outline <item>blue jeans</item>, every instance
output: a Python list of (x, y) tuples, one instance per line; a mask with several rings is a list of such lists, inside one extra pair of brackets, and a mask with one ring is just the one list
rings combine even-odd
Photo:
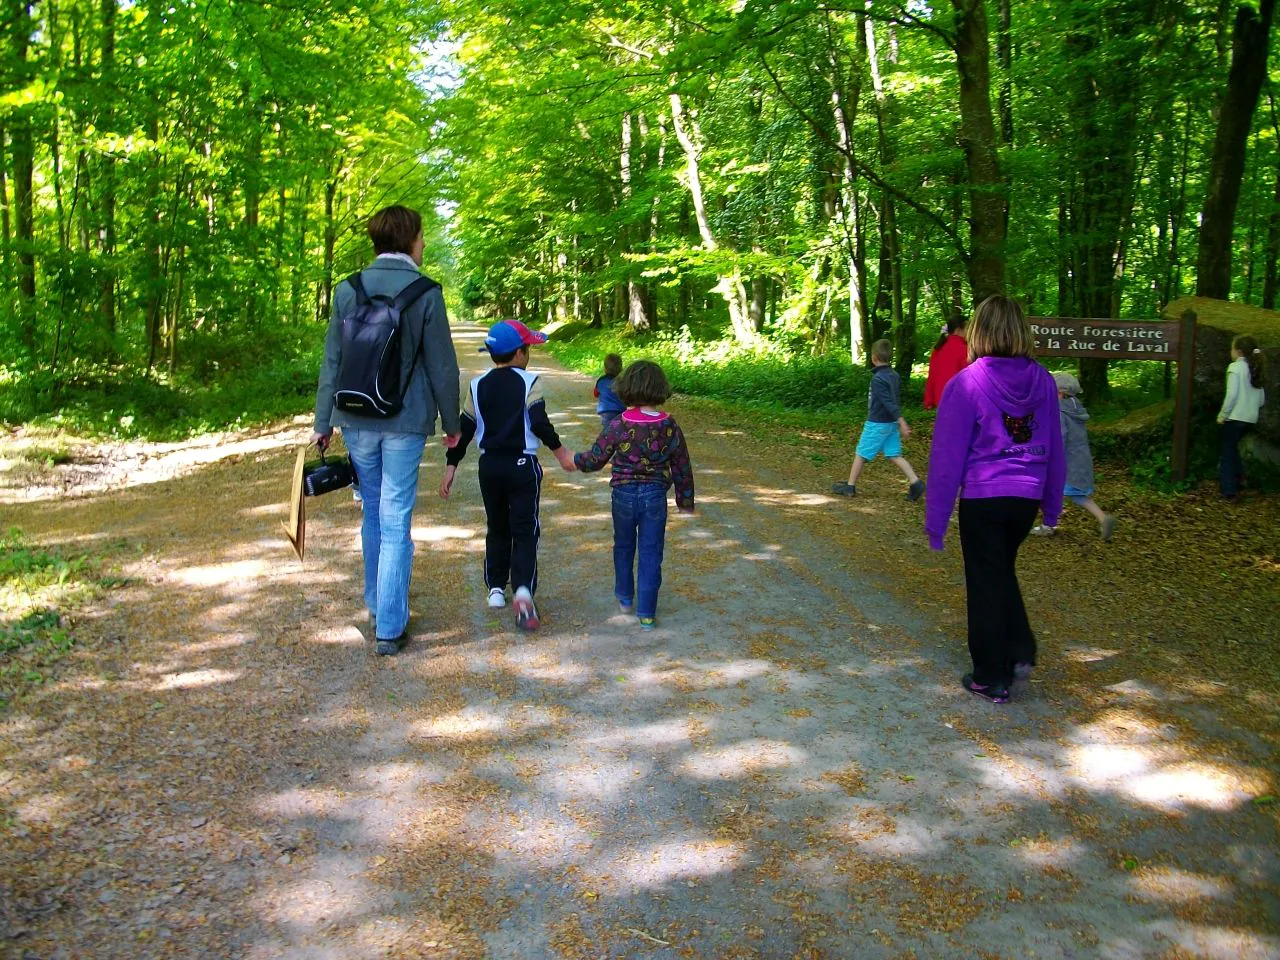
[(379, 639), (396, 639), (405, 631), (409, 616), (408, 598), (414, 548), (411, 537), (411, 521), (417, 493), (418, 474), (426, 439), (422, 434), (380, 432), (368, 429), (344, 428), (343, 435), (358, 475), (363, 504), (362, 544), (364, 564), (364, 600), (371, 614), (376, 617), (376, 634)]
[[(634, 601), (638, 617), (654, 619), (662, 577), (662, 565), (668, 505), (666, 487), (661, 482), (618, 486), (612, 488), (612, 509), (614, 529), (615, 596), (621, 604), (631, 605)], [(639, 548), (638, 574), (632, 574)]]

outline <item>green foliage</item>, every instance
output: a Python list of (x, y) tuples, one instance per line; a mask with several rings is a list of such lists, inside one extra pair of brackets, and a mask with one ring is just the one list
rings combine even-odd
[(121, 439), (174, 440), (209, 431), (269, 423), (307, 411), (314, 400), (323, 337), (322, 328), (308, 326), (279, 330), (263, 336), (193, 343), (191, 371), (180, 370), (174, 375), (146, 375), (121, 366), (102, 363), (79, 363), (56, 378), (46, 372), (26, 373), (17, 368), (0, 369), (0, 423), (24, 423), (61, 429), (80, 436)]
[[(87, 0), (43, 0), (13, 9), (0, 68), (0, 163), (5, 227), (0, 237), (0, 415), (8, 419), (59, 418), (74, 428), (125, 435), (177, 433), (297, 411), (300, 370), (315, 357), (333, 283), (370, 257), (363, 221), (376, 209), (399, 201), (424, 213), (430, 271), (447, 275), (452, 257), (435, 208), (439, 162), (422, 119), (427, 99), (423, 44), (439, 25), (413, 0), (337, 8), (320, 0), (247, 6), (223, 0), (193, 6), (145, 0), (125, 5)], [(31, 184), (29, 228), (21, 208), (25, 182)]]
[[(559, 361), (582, 373), (601, 375), (604, 355), (617, 352), (626, 363), (645, 358), (661, 364), (676, 393), (773, 408), (846, 411), (852, 406), (865, 405), (871, 373), (867, 368), (851, 366), (847, 355), (802, 353), (772, 343), (749, 349), (728, 338), (706, 341), (695, 340), (687, 327), (679, 331), (637, 336), (617, 327), (592, 329), (573, 324), (556, 327), (548, 348)], [(923, 389), (917, 378), (904, 389), (904, 402), (918, 404)]]
[(45, 682), (51, 668), (75, 645), (75, 638), (66, 623), (66, 613), (93, 596), (101, 589), (120, 582), (97, 579), (90, 561), (86, 556), (67, 557), (55, 551), (31, 545), (16, 528), (0, 536), (0, 710), (25, 690)]

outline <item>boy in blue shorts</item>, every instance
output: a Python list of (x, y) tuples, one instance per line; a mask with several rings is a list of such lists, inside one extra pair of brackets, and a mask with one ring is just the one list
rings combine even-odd
[(834, 484), (832, 490), (837, 495), (856, 496), (856, 482), (865, 464), (882, 453), (902, 471), (910, 484), (906, 497), (910, 502), (919, 500), (926, 487), (909, 463), (902, 455), (901, 441), (907, 438), (911, 431), (901, 412), (900, 399), (900, 380), (897, 373), (889, 366), (892, 359), (892, 346), (888, 340), (882, 339), (872, 344), (871, 355), (874, 370), (869, 392), (868, 415), (859, 440), (848, 481)]

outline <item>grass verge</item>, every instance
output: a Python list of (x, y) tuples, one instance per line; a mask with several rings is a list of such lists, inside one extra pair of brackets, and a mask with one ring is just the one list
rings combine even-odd
[(16, 528), (0, 536), (0, 711), (29, 690), (46, 682), (52, 669), (75, 645), (76, 639), (69, 623), (69, 613), (121, 581), (100, 576), (89, 556), (65, 556), (59, 552), (30, 544)]

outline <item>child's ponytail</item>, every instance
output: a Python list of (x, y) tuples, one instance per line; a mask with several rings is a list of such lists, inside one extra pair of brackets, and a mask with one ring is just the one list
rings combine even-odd
[(1236, 338), (1233, 342), (1233, 348), (1239, 352), (1245, 360), (1249, 368), (1251, 385), (1255, 388), (1261, 389), (1264, 384), (1266, 368), (1266, 358), (1259, 347), (1255, 338), (1247, 335), (1243, 335)]
[(953, 334), (958, 330), (963, 329), (965, 321), (963, 315), (956, 314), (946, 320), (943, 326), (940, 336), (933, 349), (935, 351), (941, 348), (946, 342), (949, 336)]

